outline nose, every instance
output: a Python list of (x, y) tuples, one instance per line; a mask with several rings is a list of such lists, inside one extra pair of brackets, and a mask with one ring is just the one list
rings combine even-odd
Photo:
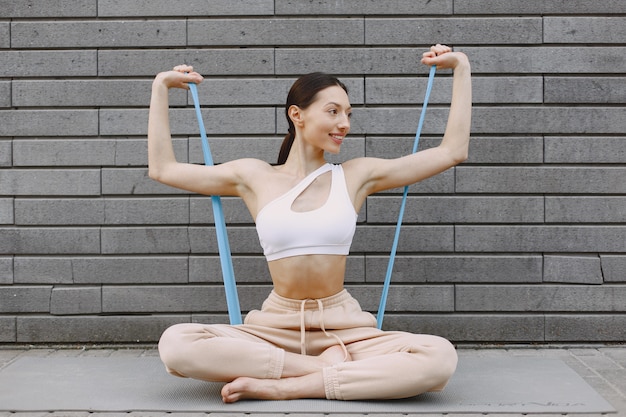
[(343, 130), (348, 131), (350, 128), (350, 118), (348, 114), (344, 114), (340, 121), (339, 122), (338, 127)]

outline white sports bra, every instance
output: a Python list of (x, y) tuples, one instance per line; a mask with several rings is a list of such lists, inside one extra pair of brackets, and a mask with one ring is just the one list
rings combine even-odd
[[(271, 261), (292, 256), (315, 254), (327, 254), (348, 255), (356, 228), (357, 214), (348, 194), (343, 170), (341, 165), (332, 165), (327, 163), (310, 174), (289, 191), (264, 206), (256, 216), (256, 227), (260, 242), (267, 260)], [(328, 198), (324, 205), (314, 210), (299, 212), (292, 210), (292, 203), (319, 175), (332, 170), (331, 186)]]

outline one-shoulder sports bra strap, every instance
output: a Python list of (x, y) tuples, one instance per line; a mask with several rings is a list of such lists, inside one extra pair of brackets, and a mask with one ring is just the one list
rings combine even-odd
[(291, 195), (295, 195), (296, 197), (302, 193), (315, 179), (324, 173), (332, 169), (332, 164), (327, 163), (309, 174), (293, 187), (284, 193), (277, 197), (272, 200), (263, 206), (257, 213), (256, 218), (258, 219), (262, 212), (264, 212), (268, 207), (285, 198)]

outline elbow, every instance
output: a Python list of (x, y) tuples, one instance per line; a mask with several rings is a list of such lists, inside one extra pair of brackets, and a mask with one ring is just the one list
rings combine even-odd
[(468, 149), (458, 150), (453, 156), (452, 154), (452, 159), (455, 166), (464, 162), (468, 159), (469, 155), (468, 154)]
[(149, 178), (158, 182), (162, 182), (163, 174), (162, 169), (160, 169), (152, 164), (149, 164), (148, 169), (148, 174)]

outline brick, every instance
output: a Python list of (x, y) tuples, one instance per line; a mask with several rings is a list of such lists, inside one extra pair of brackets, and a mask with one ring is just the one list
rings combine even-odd
[(626, 60), (622, 59), (626, 52), (626, 48), (622, 47), (590, 46), (578, 46), (564, 46), (554, 47), (550, 46), (526, 47), (491, 47), (487, 48), (473, 47), (465, 47), (461, 49), (471, 58), (473, 74), (488, 73), (513, 73), (518, 75), (529, 73), (562, 73), (565, 67), (568, 73), (582, 74), (609, 73), (622, 75), (626, 67)]
[(600, 260), (598, 255), (588, 256), (566, 256), (544, 255), (544, 282), (571, 284), (603, 284), (603, 279)]
[[(585, 133), (608, 134), (621, 134), (626, 128), (626, 122), (622, 117), (622, 109), (607, 107), (500, 107), (479, 107), (473, 109), (472, 133), (476, 135), (489, 134), (508, 134), (512, 135), (527, 134), (581, 134)], [(360, 109), (353, 119), (351, 130), (352, 134), (375, 134), (379, 135), (402, 134), (415, 134), (420, 112), (417, 108), (400, 107), (370, 108)], [(434, 108), (428, 110), (421, 134), (443, 134), (448, 115), (446, 109)]]
[(0, 257), (0, 285), (11, 285), (14, 281), (14, 262), (12, 257)]
[(15, 321), (16, 321), (14, 317), (9, 317), (5, 316), (0, 318), (0, 343), (16, 343), (16, 325)]
[(100, 194), (100, 170), (78, 169), (58, 169), (54, 170), (36, 169), (17, 169), (8, 171), (0, 171), (0, 194), (20, 196), (31, 195), (76, 195), (91, 196)]
[[(121, 138), (115, 139), (115, 166), (137, 166), (146, 167), (148, 164), (147, 139), (140, 139)], [(180, 159), (187, 151), (187, 139), (173, 139), (172, 142), (175, 154)], [(186, 157), (178, 160), (186, 162), (187, 161)]]
[(0, 140), (0, 167), (7, 167), (12, 166), (12, 141), (8, 140)]
[[(227, 105), (232, 106), (243, 105), (247, 106), (256, 105), (260, 106), (269, 105), (280, 106), (284, 109), (285, 102), (289, 89), (297, 78), (267, 78), (210, 78), (206, 77), (199, 88), (199, 100), (202, 105), (218, 106)], [(362, 104), (364, 100), (364, 82), (362, 78), (342, 77), (341, 81), (348, 87), (351, 104)], [(191, 96), (189, 96), (189, 104), (193, 104)]]
[(454, 7), (455, 13), (462, 14), (512, 14), (516, 15), (521, 14), (573, 14), (596, 13), (622, 13), (626, 12), (626, 8), (621, 0), (611, 0), (600, 2), (590, 2), (583, 0), (530, 0), (523, 2), (516, 2), (512, 3), (506, 0), (455, 0)]
[(435, 2), (424, 0), (392, 0), (382, 3), (378, 1), (372, 0), (363, 1), (359, 0), (325, 0), (305, 3), (289, 0), (275, 0), (275, 13), (278, 15), (306, 15), (311, 14), (316, 15), (320, 14), (343, 15), (354, 15), (357, 10), (359, 15), (363, 14), (366, 15), (372, 14), (425, 15), (431, 14), (440, 15), (447, 15), (452, 14), (453, 6), (452, 0), (447, 0)]
[[(276, 133), (275, 114), (274, 109), (270, 108), (213, 108), (201, 110), (207, 135), (220, 134), (272, 134)], [(121, 110), (105, 109), (100, 111), (100, 135), (147, 135), (148, 115), (147, 110), (129, 109)], [(192, 109), (171, 109), (170, 114), (171, 131), (173, 135), (199, 135), (198, 123), (195, 114)]]
[[(537, 255), (466, 255), (446, 254), (444, 255), (400, 255), (395, 258), (392, 276), (392, 283), (462, 283), (542, 283), (542, 257)], [(367, 282), (383, 282), (389, 262), (389, 256), (366, 255), (366, 262)]]
[[(453, 227), (449, 226), (415, 226), (409, 225), (403, 227), (398, 244), (398, 252), (447, 252), (453, 250)], [(357, 227), (351, 251), (352, 253), (365, 252), (379, 252), (388, 253), (391, 248), (395, 231), (395, 227), (390, 225), (388, 226), (365, 226)]]
[[(218, 78), (206, 77), (202, 83), (198, 88), (198, 97), (201, 105), (219, 106), (224, 105), (284, 105), (289, 90), (295, 79), (238, 78), (234, 79), (226, 78)], [(189, 104), (193, 104), (191, 95), (189, 95)]]
[[(388, 294), (386, 306), (386, 312), (404, 312), (408, 311), (415, 312), (454, 312), (454, 286), (450, 285), (418, 285), (416, 286), (404, 284), (391, 286)], [(347, 288), (353, 296), (358, 300), (364, 310), (369, 311), (377, 311), (379, 306), (382, 289), (382, 285), (373, 290), (372, 286), (351, 286)]]
[(103, 291), (101, 287), (55, 287), (52, 291), (50, 303), (50, 313), (53, 315), (68, 315), (91, 314), (98, 314), (102, 312), (102, 293)]
[[(452, 223), (456, 224), (463, 223), (538, 223), (544, 220), (544, 199), (539, 197), (434, 197), (413, 197), (407, 198), (406, 207), (402, 223)], [(393, 223), (397, 220), (402, 198), (398, 197), (368, 197), (367, 202), (367, 222), (372, 223)]]
[[(33, 80), (23, 81), (17, 80), (13, 81), (12, 98), (14, 106), (43, 107), (52, 107), (79, 106), (86, 107), (97, 106), (101, 107), (112, 106), (146, 106), (150, 103), (151, 87), (151, 81), (135, 80)], [(185, 91), (178, 89), (172, 89), (169, 95), (169, 105), (174, 106), (186, 105), (187, 95)]]
[(74, 283), (72, 266), (75, 259), (70, 257), (25, 257), (17, 256), (14, 262), (15, 276), (14, 280), (16, 284), (47, 284), (51, 285), (58, 284), (70, 284)]
[(0, 230), (0, 254), (12, 254), (16, 255), (33, 254), (83, 254), (98, 253), (100, 249), (100, 233), (98, 229), (91, 228), (4, 228)]
[(69, 316), (62, 317), (30, 315), (17, 318), (17, 343), (65, 343), (69, 342), (76, 343), (82, 342), (91, 343), (155, 343), (166, 328), (180, 322), (189, 322), (191, 317), (182, 315), (178, 316), (139, 316), (135, 315), (127, 316)]
[[(274, 74), (274, 52), (270, 49), (262, 49), (251, 48), (247, 49), (211, 49), (159, 50), (98, 50), (98, 75), (103, 76), (154, 76), (161, 71), (168, 70), (176, 65), (184, 63), (193, 66), (195, 70), (202, 74), (210, 74), (214, 76), (227, 75), (252, 75), (257, 76)], [(3, 72), (0, 66), (0, 77)]]
[(466, 341), (477, 342), (544, 342), (544, 315), (532, 314), (461, 314), (439, 315), (385, 315), (385, 324), (383, 329), (408, 331), (414, 333), (439, 335), (457, 343)]
[(471, 164), (474, 163), (494, 163), (498, 164), (511, 163), (521, 164), (534, 163), (542, 163), (544, 160), (544, 138), (535, 136), (523, 137), (503, 137), (472, 137), (470, 141), (469, 150), (469, 156), (465, 163)]
[(14, 224), (14, 203), (13, 199), (7, 198), (0, 198), (0, 224)]
[(50, 294), (53, 287), (47, 286), (46, 287), (40, 286), (36, 287), (26, 286), (11, 286), (9, 287), (0, 287), (0, 313), (4, 314), (11, 313), (29, 313), (48, 312), (50, 308)]
[[(261, 249), (255, 228), (251, 226), (243, 227), (228, 227), (227, 232), (232, 255), (239, 254), (261, 254)], [(189, 227), (189, 236), (191, 253), (218, 253), (216, 233), (214, 227)]]
[(472, 132), (476, 133), (545, 134), (622, 134), (626, 126), (626, 122), (620, 115), (623, 109), (608, 107), (520, 107), (515, 108), (509, 107), (491, 107), (487, 108), (475, 108), (473, 112), (472, 127)]
[(10, 23), (8, 22), (0, 22), (0, 48), (10, 48)]
[(456, 311), (516, 312), (616, 312), (624, 310), (626, 302), (626, 287), (612, 286), (577, 286), (555, 285), (497, 285), (489, 286), (467, 285), (456, 285)]
[(72, 260), (72, 272), (74, 282), (78, 284), (157, 284), (161, 283), (170, 284), (179, 284), (188, 282), (188, 260), (186, 256), (133, 257), (107, 257), (93, 258), (78, 258)]
[(102, 170), (102, 195), (134, 195), (157, 194), (182, 194), (188, 192), (162, 184), (149, 178), (147, 168), (106, 168)]
[(161, 224), (189, 224), (189, 199), (185, 197), (182, 198), (150, 198), (146, 199), (130, 198), (114, 198), (106, 199), (104, 203), (104, 213), (105, 215), (104, 224), (111, 225), (138, 225)]
[(382, 45), (413, 44), (417, 38), (421, 44), (433, 44), (442, 43), (442, 38), (445, 38), (445, 43), (450, 45), (457, 44), (492, 44), (494, 39), (498, 39), (498, 44), (538, 44), (542, 42), (542, 19), (537, 17), (497, 18), (484, 19), (451, 17), (446, 19), (436, 18), (365, 18), (365, 44)]
[(545, 103), (595, 103), (602, 104), (609, 103), (622, 104), (626, 99), (626, 78), (622, 77), (573, 77), (562, 76), (558, 77), (545, 77)]
[(186, 17), (197, 16), (217, 16), (226, 15), (230, 16), (243, 15), (272, 15), (274, 11), (274, 0), (242, 0), (235, 2), (228, 0), (212, 0), (210, 3), (203, 0), (186, 0), (183, 9), (179, 4), (168, 1), (160, 0), (141, 0), (130, 2), (122, 0), (98, 0), (98, 16), (105, 16), (126, 17), (135, 16), (139, 17), (152, 16), (182, 16)]
[(622, 314), (612, 314), (614, 315), (601, 314), (577, 315), (571, 314), (569, 315), (550, 315), (546, 316), (546, 341), (549, 342), (621, 342), (626, 339), (626, 316)]
[(605, 282), (626, 282), (626, 274), (623, 272), (626, 271), (626, 256), (621, 255), (604, 255), (600, 255), (601, 260), (602, 270)]
[(6, 81), (0, 81), (0, 108), (6, 108), (11, 106), (11, 94), (12, 82)]
[(601, 137), (594, 136), (590, 137), (545, 137), (545, 162), (550, 163), (622, 163), (626, 158), (626, 137)]
[(305, 18), (231, 19), (188, 20), (188, 44), (192, 46), (215, 45), (241, 46), (246, 45), (319, 45), (328, 44), (359, 45), (363, 44), (364, 36), (364, 23), (362, 19), (346, 18)]
[(462, 226), (455, 227), (455, 250), (462, 252), (591, 252), (624, 252), (626, 248), (626, 228), (622, 226), (485, 226)]
[[(114, 154), (102, 157), (108, 161), (112, 161), (112, 165), (119, 167), (125, 167), (132, 166), (144, 168), (148, 165), (148, 160), (147, 139), (138, 139), (120, 138), (118, 139), (111, 139), (114, 143), (112, 150)], [(188, 139), (175, 139), (172, 142), (176, 158), (180, 162), (188, 162)], [(112, 171), (105, 168), (106, 175)], [(134, 171), (129, 171), (126, 173), (134, 172), (138, 174), (138, 170)]]
[[(237, 197), (221, 197), (220, 199), (225, 219), (226, 225), (237, 224), (253, 224), (253, 220), (243, 200)], [(212, 199), (209, 197), (195, 197), (190, 199), (190, 218), (189, 223), (194, 224), (215, 224), (214, 219)]]
[(182, 20), (127, 20), (121, 21), (107, 20), (67, 21), (42, 21), (30, 22), (20, 21), (11, 23), (11, 42), (13, 48), (66, 48), (115, 47), (186, 46), (186, 22)]
[[(246, 285), (240, 287), (239, 290), (240, 303), (243, 312), (261, 308), (262, 304), (272, 290), (272, 285)], [(219, 298), (225, 300), (225, 294), (223, 289)]]
[(105, 212), (104, 201), (99, 199), (16, 199), (15, 204), (16, 219), (14, 224), (18, 225), (96, 225), (103, 224), (105, 219)]
[[(360, 134), (386, 136), (391, 135), (415, 135), (420, 115), (421, 108), (395, 107), (370, 107), (368, 108), (358, 109), (358, 113), (353, 116), (351, 130), (351, 134)], [(438, 134), (443, 134), (444, 131), (448, 113), (446, 109), (436, 108), (430, 108), (426, 117), (422, 132), (423, 135)], [(409, 151), (402, 153), (403, 154), (409, 153), (414, 141), (411, 139), (406, 142), (410, 143)]]
[(26, 2), (17, 2), (10, 0), (0, 0), (0, 17), (18, 18), (35, 17), (67, 17), (90, 16), (96, 16), (97, 4), (97, 0), (37, 0)]
[(222, 312), (226, 310), (226, 303), (222, 287), (215, 286), (197, 285), (173, 286), (147, 286), (135, 287), (124, 285), (126, 286), (107, 286), (102, 288), (102, 302), (103, 312), (108, 313), (187, 312)]
[(594, 167), (517, 167), (475, 167), (463, 166), (456, 168), (456, 191), (464, 193), (581, 193), (611, 194), (626, 192), (626, 184), (623, 180), (626, 173), (626, 169), (615, 167), (600, 168)]
[(369, 75), (386, 74), (414, 74), (427, 72), (428, 68), (420, 63), (418, 56), (425, 52), (425, 48), (392, 47), (386, 48), (372, 47), (370, 48), (283, 48), (275, 50), (275, 72), (279, 75), (303, 74), (316, 71), (321, 71), (333, 74), (365, 74)]
[(13, 149), (14, 159), (13, 166), (17, 167), (22, 166), (79, 166), (115, 165), (115, 150), (116, 142), (112, 140), (82, 140), (78, 139), (66, 140), (38, 140), (23, 139), (25, 140), (15, 140)]
[[(490, 104), (497, 103), (543, 103), (543, 85), (544, 81), (542, 77), (516, 77), (512, 75), (507, 77), (484, 77), (476, 76), (472, 77), (472, 101), (474, 105), (482, 103)], [(367, 94), (365, 99), (367, 104), (418, 104), (423, 102), (427, 83), (425, 77), (385, 77), (366, 77), (365, 82)], [(429, 104), (449, 104), (451, 99), (452, 82), (450, 78), (436, 77), (434, 83), (434, 87), (429, 98)]]
[(0, 77), (40, 77), (63, 76), (93, 76), (97, 75), (97, 58), (96, 51), (92, 50), (56, 50), (52, 51), (0, 51)]
[(624, 43), (626, 40), (626, 19), (622, 17), (544, 17), (543, 22), (544, 42), (565, 44), (570, 43), (598, 43), (602, 44), (615, 43)]
[[(284, 137), (274, 137), (270, 138), (262, 137), (253, 138), (233, 137), (210, 137), (208, 140), (212, 156), (215, 164), (241, 158), (251, 158), (260, 159), (270, 163), (276, 163), (280, 147)], [(189, 160), (191, 163), (204, 164), (204, 158), (201, 141), (199, 137), (191, 137), (189, 145)], [(357, 148), (358, 146), (349, 146), (355, 138), (350, 138), (350, 142), (344, 142), (344, 146)], [(357, 139), (362, 145), (363, 140)]]
[(190, 245), (189, 234), (186, 227), (135, 227), (131, 228), (115, 227), (110, 228), (103, 228), (101, 232), (102, 238), (102, 254), (141, 254), (164, 253), (176, 254), (189, 253), (190, 249)]
[(602, 197), (590, 196), (572, 197), (566, 196), (560, 197), (557, 196), (553, 197), (546, 197), (545, 202), (546, 218), (546, 222), (553, 223), (626, 223), (626, 197), (610, 196)]
[(83, 136), (96, 135), (98, 127), (98, 116), (97, 111), (93, 110), (0, 110), (0, 136)]

